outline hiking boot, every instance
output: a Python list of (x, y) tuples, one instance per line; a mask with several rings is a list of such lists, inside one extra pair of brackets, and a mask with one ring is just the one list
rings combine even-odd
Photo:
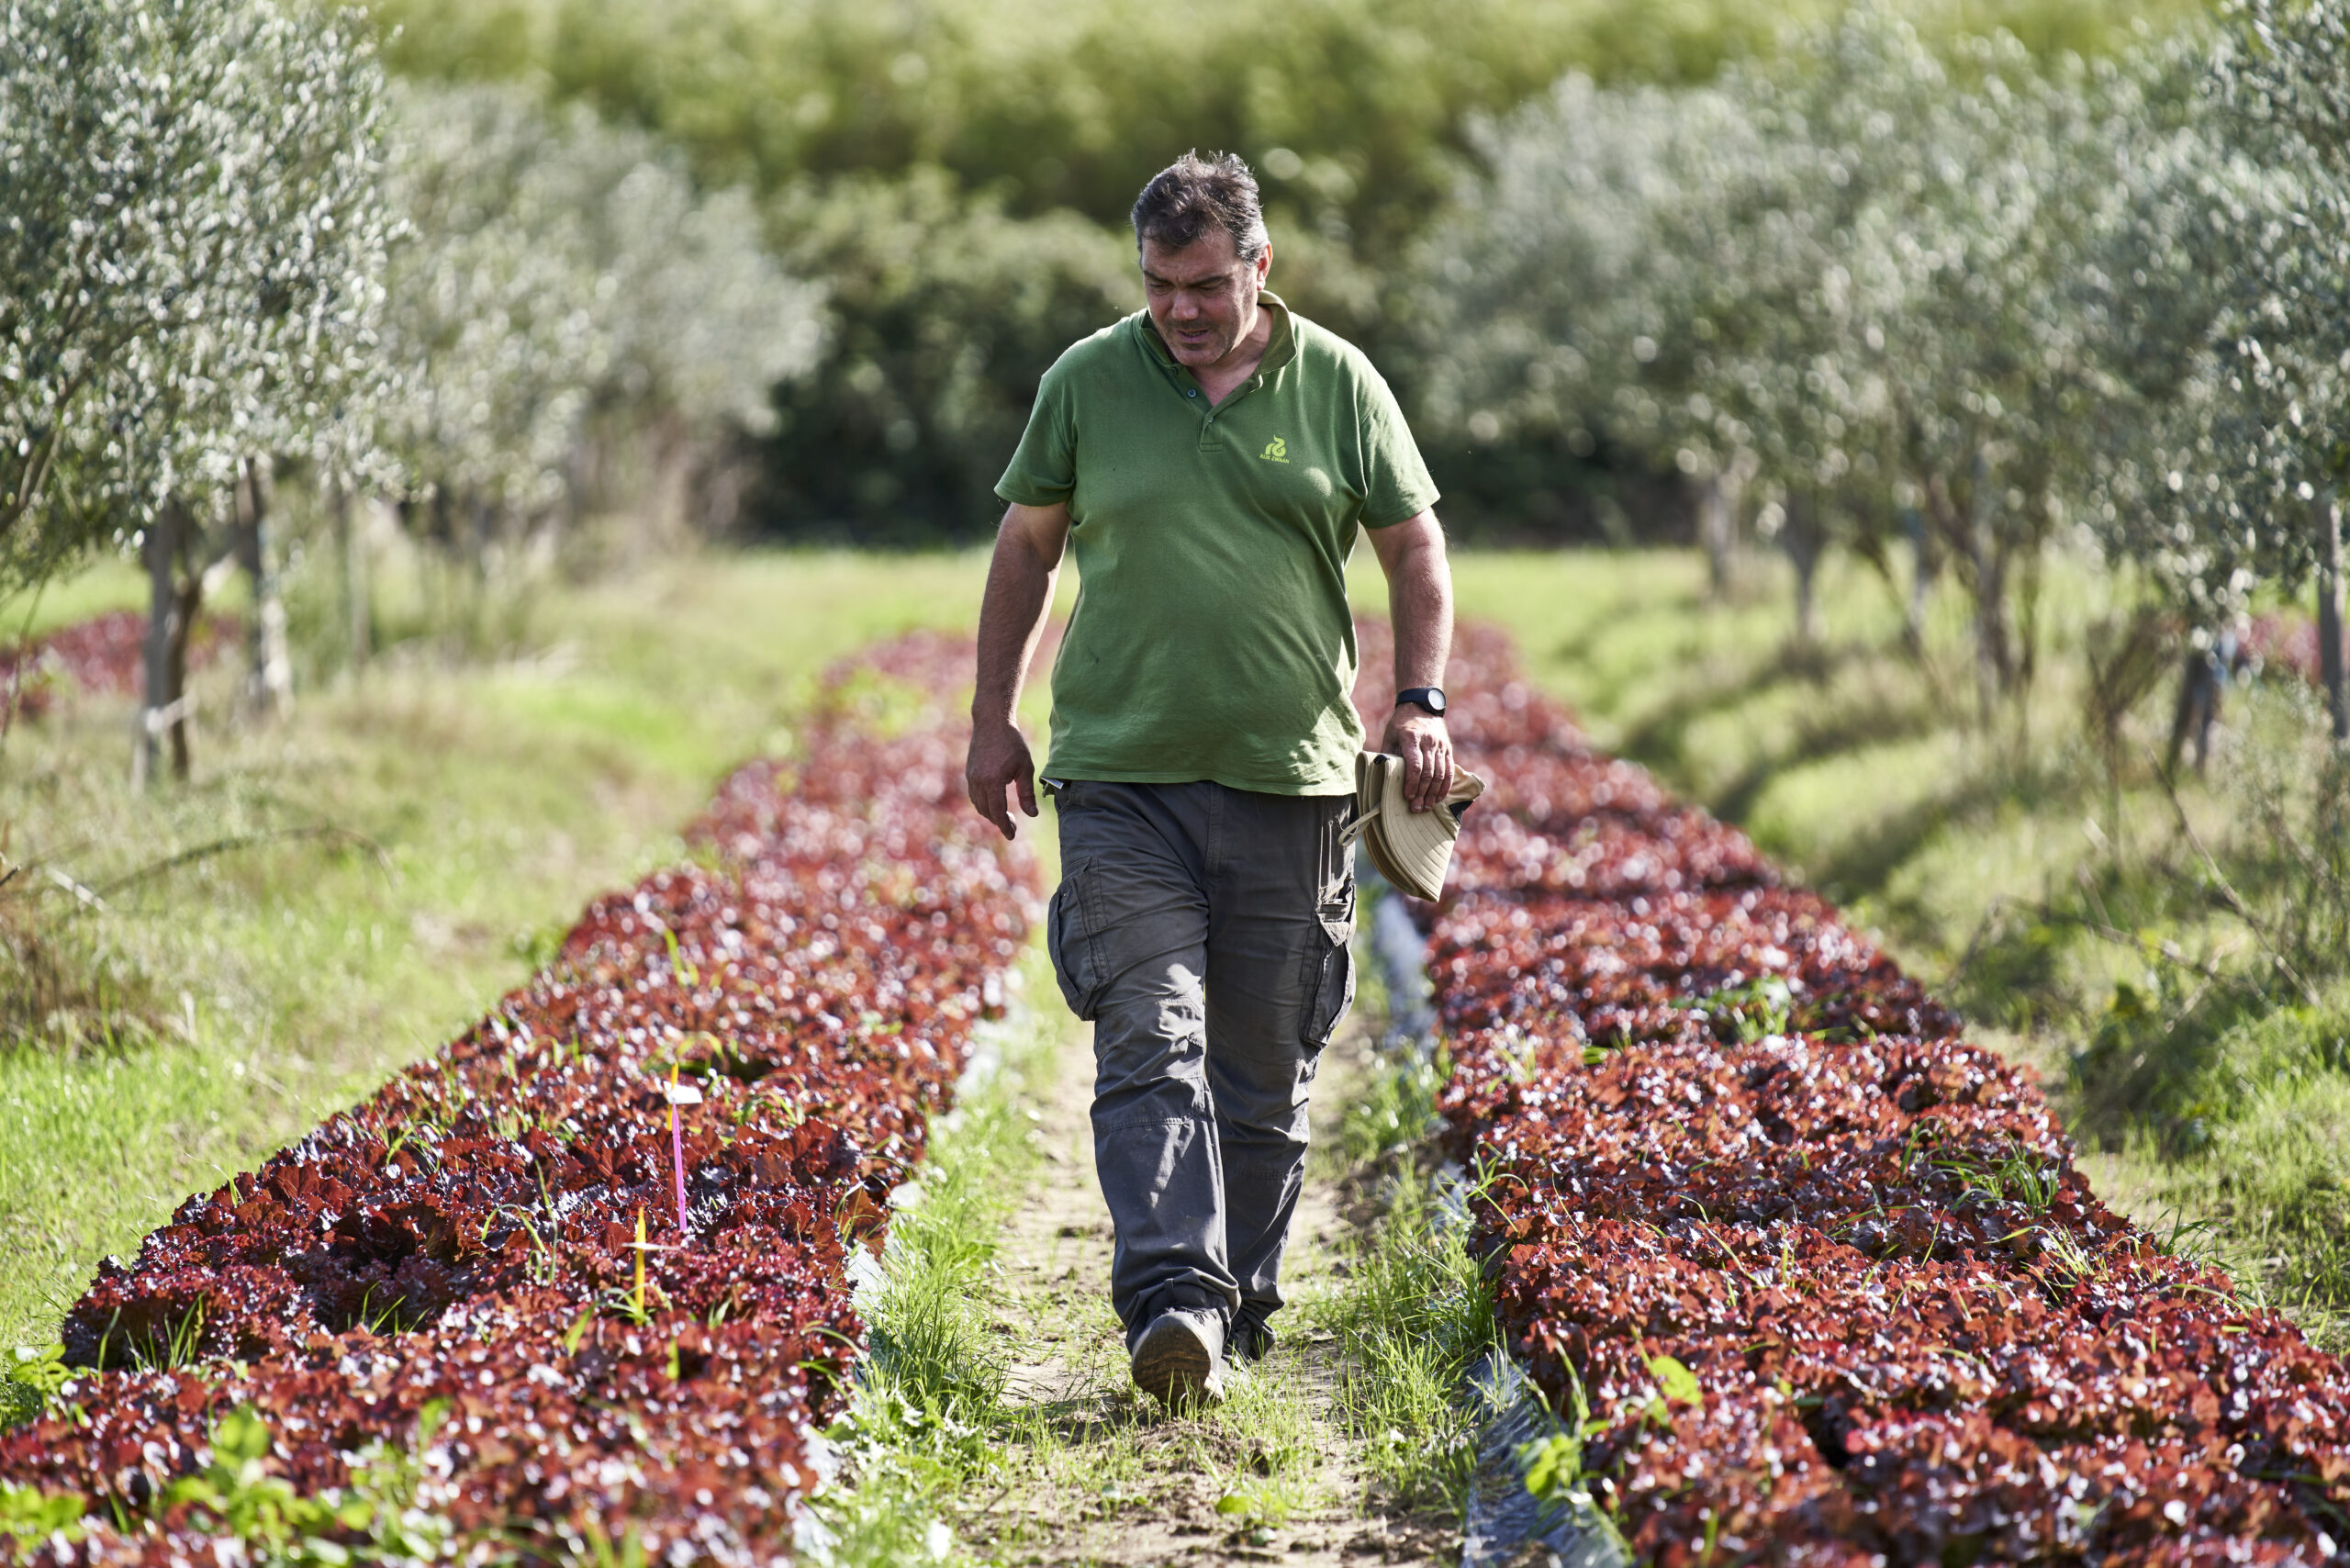
[(1132, 1357), (1132, 1375), (1136, 1385), (1170, 1409), (1201, 1401), (1211, 1405), (1222, 1402), (1224, 1325), (1220, 1314), (1181, 1307), (1168, 1310), (1154, 1319), (1136, 1346)]
[(1225, 1347), (1225, 1354), (1228, 1366), (1237, 1367), (1260, 1361), (1271, 1351), (1276, 1340), (1275, 1333), (1251, 1308), (1245, 1307), (1231, 1324)]

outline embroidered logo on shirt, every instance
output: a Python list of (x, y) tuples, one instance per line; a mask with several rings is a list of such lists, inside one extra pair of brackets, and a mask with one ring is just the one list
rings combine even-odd
[(1284, 464), (1289, 462), (1285, 442), (1282, 438), (1277, 437), (1268, 443), (1260, 454), (1262, 460)]

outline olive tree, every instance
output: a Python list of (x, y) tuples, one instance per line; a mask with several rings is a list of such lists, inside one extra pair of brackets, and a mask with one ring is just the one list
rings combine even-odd
[(695, 457), (736, 430), (756, 433), (772, 427), (771, 388), (811, 364), (822, 340), (817, 290), (787, 277), (764, 245), (755, 209), (739, 191), (699, 192), (680, 163), (643, 133), (610, 127), (581, 106), (552, 116), (519, 88), (479, 87), (403, 94), (392, 158), (398, 208), (408, 232), (393, 257), (386, 352), (408, 373), (404, 396), (388, 405), (381, 442), (399, 457), (430, 535), (486, 563), (504, 532), (551, 518), (609, 474), (613, 445), (639, 437), (651, 448), (655, 488), (674, 491)]
[[(1531, 432), (1552, 438), (1578, 457), (1593, 455), (1604, 439), (1615, 452), (1698, 476), (1718, 501), (1739, 476), (1746, 433), (1697, 388), (1721, 348), (1722, 318), (1734, 326), (1743, 315), (1719, 309), (1719, 293), (1740, 286), (1744, 274), (1723, 247), (1736, 242), (1720, 194), (1739, 181), (1754, 140), (1737, 98), (1724, 91), (1602, 88), (1578, 73), (1505, 121), (1474, 128), (1487, 177), (1464, 185), (1452, 219), (1436, 231), (1423, 252), (1424, 410), (1433, 423), (1484, 444)], [(1708, 538), (1719, 587), (1729, 535), (1720, 506), (1708, 507)]]
[(1487, 169), (1429, 250), (1432, 413), (1488, 440), (1505, 429), (1550, 426), (1707, 480), (1718, 495), (1741, 478), (1796, 566), (1798, 635), (1817, 633), (1811, 575), (1827, 543), (1842, 539), (1885, 568), (1891, 542), (1906, 534), (1927, 554), (1952, 561), (1974, 598), (1984, 705), (2030, 676), (2034, 565), (2088, 480), (2074, 432), (2098, 404), (2103, 383), (2077, 274), (2117, 220), (2116, 178), (2129, 153), (2113, 130), (2135, 111), (2135, 84), (2109, 69), (2035, 59), (2010, 37), (1963, 38), (1930, 48), (1904, 15), (1870, 4), (1791, 35), (1779, 53), (1692, 89), (1602, 89), (1578, 78), (1483, 137)]
[(1576, 77), (1483, 139), (1492, 183), (1472, 189), (1429, 253), (1446, 286), (1434, 322), (1436, 410), (1487, 438), (1529, 423), (1562, 425), (1582, 451), (1599, 442), (1707, 483), (1718, 518), (1729, 488), (1751, 480), (1766, 530), (1781, 538), (1797, 569), (1797, 634), (1817, 635), (1813, 575), (1830, 533), (1883, 487), (1889, 404), (1880, 362), (1901, 278), (1868, 241), (1874, 217), (1899, 180), (1886, 154), (1894, 140), (1866, 122), (1881, 102), (1912, 103), (1911, 84), (1886, 81), (1887, 22), (1805, 35), (1803, 66), (1733, 68), (1707, 88), (1604, 90)]
[(168, 730), (177, 769), (185, 770), (185, 648), (213, 536), (241, 483), (252, 496), (254, 458), (336, 418), (366, 384), (385, 233), (376, 180), (375, 128), (382, 87), (371, 47), (352, 17), (266, 0), (18, 0), (0, 15), (0, 582), (34, 582), (95, 540), (137, 539), (155, 585), (140, 767)]
[(2281, 581), (2316, 583), (2321, 658), (2334, 736), (2350, 741), (2350, 682), (2344, 666), (2342, 505), (2350, 490), (2350, 16), (2337, 0), (2246, 0), (2230, 13), (2213, 51), (2208, 87), (2220, 134), (2239, 155), (2271, 176), (2263, 200), (2214, 202), (2210, 225), (2228, 241), (2232, 263), (2221, 328), (2234, 353), (2227, 385), (2238, 401), (2236, 461), (2226, 465), (2236, 503), (2210, 518), (2230, 533), (2241, 528), (2249, 554)]

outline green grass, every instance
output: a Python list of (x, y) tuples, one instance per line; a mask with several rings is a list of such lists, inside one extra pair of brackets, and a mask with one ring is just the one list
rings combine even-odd
[(1379, 1215), (1347, 1247), (1344, 1287), (1306, 1304), (1317, 1326), (1337, 1337), (1346, 1363), (1338, 1406), (1360, 1447), (1362, 1465), (1393, 1504), (1404, 1508), (1438, 1508), (1459, 1516), (1476, 1463), (1475, 1431), (1462, 1392), (1478, 1361), (1498, 1343), (1491, 1282), (1467, 1249), (1467, 1227), (1447, 1213), (1438, 1178), (1408, 1157), (1382, 1160), (1388, 1173), (1379, 1182)]
[[(1053, 1043), (1065, 1022), (1054, 1014), (1023, 1013), (1004, 1033), (1002, 1068), (936, 1126), (914, 1184), (919, 1195), (893, 1215), (877, 1291), (862, 1304), (871, 1337), (850, 1411), (831, 1434), (848, 1462), (844, 1484), (818, 1500), (818, 1514), (834, 1537), (830, 1560), (843, 1568), (946, 1560), (956, 1554), (949, 1501), (1002, 1465), (1002, 1396), (1008, 1367), (990, 1322), (1002, 1226), (1040, 1162), (1036, 1137), (1017, 1100), (1024, 1081), (1051, 1070)], [(1026, 994), (1051, 998), (1049, 969), (1033, 947), (1026, 958)]]
[[(235, 720), (233, 668), (201, 675), (194, 782), (141, 795), (128, 788), (129, 704), (91, 701), (17, 729), (0, 753), (0, 853), (28, 868), (0, 891), (0, 1347), (46, 1339), (101, 1255), (129, 1251), (185, 1196), (252, 1164), (451, 1036), (530, 971), (592, 896), (681, 856), (678, 834), (733, 761), (789, 745), (789, 730), (819, 669), (871, 640), (915, 624), (968, 625), (976, 616), (984, 559), (969, 554), (871, 559), (835, 554), (779, 554), (680, 559), (593, 587), (542, 588), (510, 622), (520, 634), (500, 656), (453, 664), (431, 642), (395, 647), (364, 678), (312, 681), (287, 722), (256, 728)], [(45, 594), (41, 610), (102, 608), (124, 599), (124, 570), (110, 565)], [(414, 584), (389, 574), (379, 587), (392, 620)], [(104, 896), (95, 908), (58, 887), (51, 869)], [(172, 856), (232, 845), (166, 868)]]

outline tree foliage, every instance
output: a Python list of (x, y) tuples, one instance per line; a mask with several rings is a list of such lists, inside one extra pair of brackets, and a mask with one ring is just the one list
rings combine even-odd
[(2207, 624), (2264, 578), (2292, 584), (2324, 564), (2330, 511), (2350, 478), (2350, 58), (2339, 4), (2255, 0), (2209, 36), (2142, 39), (2117, 59), (2035, 54), (2008, 32), (1924, 34), (1911, 14), (1870, 2), (1795, 34), (1770, 59), (1733, 64), (1703, 87), (1605, 87), (1582, 75), (1478, 134), (1487, 168), (1423, 248), (1427, 407), (1439, 424), (1487, 442), (1530, 430), (1588, 451), (1603, 442), (1703, 479), (1751, 479), (1761, 520), (1801, 556), (1833, 536), (1880, 560), (1904, 536), (1952, 565), (1973, 595), (1986, 698), (2030, 678), (2036, 567), (2049, 541), (2083, 529), (2151, 574)]
[(255, 0), (17, 0), (0, 12), (0, 585), (32, 579), (94, 539), (135, 526), (173, 493), (225, 489), (257, 446), (297, 443), (343, 415), (376, 375), (386, 224), (375, 137), (383, 85), (371, 44), (352, 18)]
[[(618, 121), (653, 127), (688, 151), (705, 180), (745, 182), (768, 203), (777, 241), (799, 258), (811, 213), (866, 211), (895, 237), (933, 234), (919, 215), (969, 211), (990, 248), (1031, 243), (1070, 302), (1091, 288), (1079, 224), (1117, 237), (1142, 183), (1187, 146), (1241, 151), (1262, 176), (1277, 252), (1275, 287), (1304, 312), (1365, 344), (1410, 395), (1416, 311), (1404, 262), (1478, 157), (1477, 119), (1504, 115), (1574, 68), (1602, 82), (1697, 83), (1729, 61), (1770, 56), (1785, 23), (1828, 13), (1829, 0), (1793, 0), (1763, 9), (1704, 0), (1662, 7), (1631, 0), (1310, 0), (1274, 7), (1231, 0), (1156, 11), (1109, 0), (932, 0), (882, 8), (838, 0), (704, 0), (685, 6), (619, 0), (389, 0), (381, 17), (400, 29), (386, 46), (403, 70), (433, 79), (531, 78)], [(957, 377), (938, 375), (923, 355), (872, 350), (923, 333), (985, 339), (990, 398), (1022, 403), (1067, 339), (1140, 303), (1131, 283), (1066, 336), (998, 323), (987, 295), (943, 277), (934, 303), (888, 286), (850, 255), (833, 297), (834, 343), (816, 384), (837, 395), (851, 374), (886, 378), (844, 422), (930, 432), (964, 428)], [(787, 438), (769, 448), (763, 514), (769, 526), (901, 538), (971, 527), (1001, 454), (962, 462), (957, 480), (865, 435), (841, 446)], [(1573, 454), (1528, 438), (1464, 466), (1431, 454), (1483, 509), (1508, 517), (1555, 493)], [(1937, 23), (2011, 21), (2037, 50), (2102, 47), (2122, 12), (2098, 0), (2059, 5), (1989, 0)], [(951, 252), (961, 241), (942, 230), (925, 243)]]
[(756, 217), (741, 191), (699, 192), (677, 159), (643, 132), (608, 126), (581, 106), (551, 114), (518, 87), (403, 91), (392, 153), (396, 201), (408, 235), (393, 254), (386, 353), (408, 377), (383, 409), (380, 436), (418, 495), (521, 513), (546, 508), (563, 495), (594, 415), (624, 431), (667, 424), (706, 441), (732, 427), (771, 427), (770, 389), (811, 364), (821, 340), (816, 290), (789, 279), (765, 247)]
[(777, 391), (779, 426), (767, 446), (766, 509), (793, 516), (800, 531), (871, 543), (900, 543), (981, 533), (1002, 510), (990, 492), (1023, 430), (1040, 370), (1070, 343), (1139, 306), (1132, 245), (1069, 213), (1016, 220), (990, 199), (962, 197), (944, 172), (931, 169), (897, 181), (858, 178), (793, 193), (778, 206), (777, 226), (793, 270), (827, 280), (834, 338), (817, 374)]

